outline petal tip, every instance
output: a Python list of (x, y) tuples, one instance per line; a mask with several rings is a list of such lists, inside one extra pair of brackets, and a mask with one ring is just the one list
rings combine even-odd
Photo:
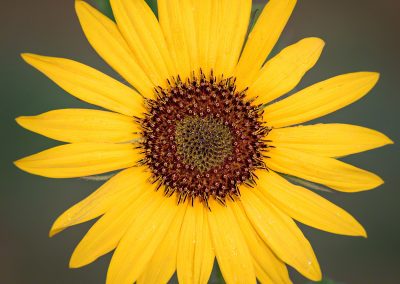
[(58, 234), (58, 233), (61, 231), (52, 227), (49, 232), (48, 234), (49, 238), (51, 238)]
[(374, 133), (373, 139), (370, 139), (375, 142), (376, 146), (375, 148), (382, 147), (387, 145), (391, 145), (395, 143), (393, 140), (386, 135), (378, 131), (374, 131), (373, 133)]
[(20, 55), (23, 60), (27, 63), (31, 65), (32, 65), (32, 61), (35, 61), (33, 60), (38, 59), (39, 56), (35, 54), (31, 53), (21, 53)]
[(21, 53), (20, 55), (22, 59), (26, 61), (31, 55), (32, 57), (32, 54), (30, 53)]
[(372, 174), (369, 181), (369, 186), (366, 188), (365, 189), (366, 191), (374, 189), (384, 184), (385, 183), (383, 179), (377, 175), (376, 174)]
[(29, 117), (27, 116), (20, 116), (16, 118), (15, 119), (16, 123), (21, 126), (21, 127), (26, 128), (26, 122), (28, 121)]
[(69, 268), (74, 269), (82, 267), (82, 265), (79, 265), (79, 264), (75, 259), (73, 254), (69, 262)]
[(322, 273), (320, 268), (319, 265), (316, 267), (312, 267), (314, 268), (307, 277), (311, 280), (317, 282), (322, 280)]
[(63, 231), (65, 228), (65, 226), (61, 226), (59, 223), (59, 217), (53, 224), (49, 232), (49, 237), (51, 238)]
[(43, 64), (47, 65), (50, 63), (49, 60), (50, 57), (36, 54), (30, 53), (25, 53), (21, 54), (22, 59), (28, 64), (34, 67), (40, 71), (41, 71), (41, 68), (43, 68)]
[(25, 171), (25, 170), (22, 164), (23, 164), (23, 162), (24, 158), (17, 160), (12, 163), (18, 168)]
[(360, 236), (366, 239), (367, 237), (368, 239), (368, 235), (366, 231), (364, 229), (362, 233)]
[(376, 85), (380, 78), (380, 73), (372, 71), (358, 71), (360, 72), (355, 72), (342, 75), (345, 76), (351, 76), (349, 77), (350, 79), (352, 75), (355, 81), (357, 81), (360, 86), (363, 85), (368, 87), (368, 90), (370, 90)]
[(395, 142), (387, 136), (385, 134), (384, 136), (384, 141), (385, 145), (390, 145), (395, 144)]
[(380, 77), (380, 73), (378, 72), (370, 72), (373, 77), (379, 79)]
[(316, 45), (322, 47), (325, 45), (325, 41), (322, 39), (318, 37), (310, 37), (305, 39), (309, 40), (308, 41), (312, 42)]
[(357, 222), (355, 230), (354, 236), (358, 236), (360, 237), (367, 238), (367, 233), (364, 227), (358, 222)]
[(27, 163), (29, 164), (30, 159), (29, 161), (30, 156), (23, 158), (13, 162), (14, 165), (19, 169), (27, 173), (37, 175), (41, 175), (36, 173), (35, 172), (31, 167), (30, 167), (26, 165)]
[(78, 249), (80, 245), (79, 243), (78, 245), (73, 252), (69, 262), (69, 268), (71, 268), (73, 269), (82, 267), (88, 264), (89, 263), (85, 263), (84, 256), (78, 253)]
[(380, 186), (384, 184), (385, 183), (383, 179), (381, 177), (377, 176), (377, 186)]
[(380, 73), (376, 72), (366, 72), (366, 77), (370, 79), (374, 86), (379, 80), (380, 78)]
[(325, 47), (326, 43), (323, 39), (319, 38), (318, 37), (320, 48), (321, 49), (323, 49)]

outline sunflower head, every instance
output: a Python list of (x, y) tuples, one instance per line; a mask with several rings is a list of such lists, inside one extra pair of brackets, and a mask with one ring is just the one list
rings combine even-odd
[(150, 168), (156, 181), (163, 187), (168, 196), (178, 192), (178, 202), (184, 201), (188, 198), (193, 202), (194, 198), (198, 198), (207, 205), (210, 196), (224, 204), (227, 197), (233, 200), (241, 194), (237, 186), (243, 183), (254, 184), (254, 170), (267, 167), (263, 161), (263, 154), (267, 149), (265, 138), (269, 130), (262, 121), (262, 111), (259, 106), (251, 104), (245, 97), (246, 90), (237, 92), (234, 79), (218, 79), (211, 74), (209, 79), (201, 72), (198, 78), (194, 75), (185, 82), (177, 79), (165, 89), (161, 87), (156, 89), (157, 96), (156, 100), (148, 100), (149, 110), (139, 122), (143, 129), (143, 141), (140, 146), (146, 155), (141, 163)]
[(30, 54), (22, 55), (25, 61), (39, 70), (73, 96), (104, 109), (66, 109), (51, 111), (37, 116), (16, 118), (18, 123), (29, 130), (66, 143), (14, 162), (18, 167), (30, 173), (52, 178), (69, 178), (93, 176), (110, 172), (118, 172), (89, 196), (66, 211), (56, 220), (50, 232), (52, 236), (71, 226), (100, 217), (75, 249), (70, 262), (71, 267), (81, 267), (114, 250), (107, 276), (107, 284), (134, 283), (167, 283), (176, 270), (180, 283), (208, 283), (215, 257), (227, 283), (283, 283), (291, 283), (286, 265), (290, 265), (311, 280), (321, 280), (321, 270), (312, 248), (294, 220), (331, 233), (353, 236), (367, 236), (364, 228), (347, 212), (305, 187), (293, 184), (286, 177), (293, 177), (344, 192), (355, 192), (372, 189), (384, 183), (377, 175), (343, 162), (337, 158), (393, 143), (388, 137), (374, 130), (347, 124), (321, 124), (299, 125), (331, 113), (356, 101), (368, 93), (378, 81), (379, 75), (373, 72), (358, 72), (341, 75), (317, 83), (285, 97), (317, 62), (324, 46), (323, 40), (311, 37), (296, 42), (266, 61), (294, 8), (296, 0), (269, 0), (248, 37), (252, 0), (158, 0), (159, 18), (155, 16), (144, 0), (111, 0), (115, 23), (83, 1), (76, 1), (76, 10), (85, 35), (96, 52), (126, 80), (125, 84), (86, 65), (71, 60)]

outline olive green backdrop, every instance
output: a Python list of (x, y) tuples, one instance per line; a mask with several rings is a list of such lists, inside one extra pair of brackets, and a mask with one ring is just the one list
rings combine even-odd
[[(60, 144), (24, 130), (16, 125), (14, 118), (20, 115), (34, 115), (56, 108), (91, 107), (68, 95), (41, 74), (24, 63), (18, 55), (22, 52), (28, 52), (72, 58), (98, 68), (111, 75), (115, 75), (93, 51), (83, 36), (75, 14), (73, 0), (16, 0), (0, 2), (0, 86), (1, 90), (0, 119), (0, 283), (22, 284), (29, 283), (104, 283), (110, 255), (105, 256), (90, 266), (75, 270), (68, 269), (69, 255), (92, 223), (88, 223), (70, 229), (52, 239), (48, 238), (47, 233), (52, 223), (61, 212), (93, 191), (100, 183), (76, 179), (54, 180), (33, 176), (18, 170), (13, 166), (12, 161), (55, 145)], [(400, 97), (398, 90), (399, 83), (400, 19), (400, 2), (392, 0), (340, 0), (332, 1), (309, 0), (300, 1), (279, 43), (277, 50), (304, 37), (311, 36), (321, 37), (328, 43), (318, 64), (304, 79), (299, 88), (341, 73), (363, 70), (379, 71), (382, 75), (380, 82), (370, 94), (355, 104), (319, 120), (323, 122), (351, 123), (370, 127), (382, 131), (396, 141), (400, 141), (398, 129)], [(355, 194), (327, 193), (322, 194), (355, 215), (365, 226), (369, 235), (368, 239), (344, 237), (329, 234), (303, 226), (305, 233), (312, 243), (318, 257), (325, 276), (341, 283), (399, 283), (400, 223), (400, 199), (399, 148), (397, 144), (385, 148), (349, 157), (345, 160), (377, 173), (386, 181), (385, 185), (373, 191)], [(292, 271), (294, 283), (307, 283), (305, 279)], [(212, 283), (218, 283), (218, 276), (213, 276)]]

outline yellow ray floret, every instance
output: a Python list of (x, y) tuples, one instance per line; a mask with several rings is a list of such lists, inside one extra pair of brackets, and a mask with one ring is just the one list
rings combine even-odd
[(168, 283), (168, 282), (176, 270), (177, 268), (177, 254), (178, 248), (180, 244), (177, 237), (180, 233), (186, 208), (187, 208), (188, 204), (182, 204), (181, 212), (178, 213), (173, 220), (165, 236), (158, 246), (151, 259), (147, 265), (144, 271), (138, 279), (137, 282), (139, 284), (149, 284)]
[(287, 148), (272, 148), (267, 155), (271, 157), (268, 161), (268, 167), (273, 170), (298, 177), (307, 180), (328, 186), (339, 191), (348, 192), (355, 192), (373, 189), (382, 184), (383, 184), (383, 180), (378, 176), (372, 173), (332, 158), (314, 155), (304, 152)]
[(84, 1), (76, 1), (76, 11), (83, 30), (88, 40), (92, 46), (102, 58), (144, 96), (149, 97), (153, 97), (153, 87), (154, 85), (149, 78), (144, 72), (137, 62), (134, 55), (122, 36), (117, 26), (113, 21), (102, 14)]
[[(150, 196), (139, 205), (141, 209), (138, 218), (134, 218), (134, 221), (119, 243), (113, 255), (107, 275), (107, 284), (127, 284), (135, 282), (145, 270), (147, 264), (151, 259), (160, 243), (164, 238), (174, 218), (184, 213), (184, 206), (176, 206), (176, 200), (173, 198), (165, 198), (163, 192), (155, 192), (150, 190)], [(178, 239), (178, 231), (175, 238)]]
[(311, 86), (303, 90), (265, 108), (264, 114), (263, 118), (269, 125), (278, 128), (306, 122), (333, 112), (346, 106), (358, 100), (368, 93), (375, 85), (379, 78), (379, 74), (372, 72), (357, 72), (337, 76)]
[(145, 184), (147, 190), (150, 175), (143, 167), (133, 167), (128, 169), (124, 170), (117, 174), (104, 184), (98, 189), (87, 197), (67, 210), (57, 218), (52, 227), (49, 234), (51, 237), (60, 232), (68, 227), (88, 221), (98, 217), (102, 215), (117, 204), (120, 204), (122, 200), (129, 199), (131, 195), (138, 195), (144, 187)]
[(132, 144), (112, 144), (90, 143), (77, 143), (75, 144), (68, 144), (52, 148), (30, 156), (26, 157), (15, 162), (16, 166), (27, 172), (38, 175), (53, 178), (65, 178), (80, 177), (99, 174), (134, 166), (140, 158), (138, 151)]
[(331, 157), (340, 157), (384, 146), (393, 143), (387, 136), (377, 131), (363, 127), (345, 124), (333, 124), (320, 124), (273, 129), (268, 135), (268, 139), (272, 142), (269, 144), (279, 148), (281, 147), (302, 151), (315, 155)]
[(362, 236), (366, 237), (366, 233), (362, 225), (349, 214), (342, 209), (316, 194), (302, 187), (294, 185), (284, 179), (277, 174), (271, 171), (260, 171), (255, 174), (259, 177), (257, 187), (263, 195), (274, 203), (278, 207), (293, 218), (305, 224), (328, 232), (345, 235), (356, 236)]
[(47, 112), (36, 116), (23, 116), (15, 119), (21, 126), (27, 129), (53, 139), (65, 142), (89, 142), (110, 143), (127, 142), (139, 137), (137, 133), (140, 129), (138, 124), (134, 122), (133, 118), (115, 113), (97, 110), (83, 109), (61, 109)]
[(247, 0), (238, 0), (230, 1), (226, 0), (218, 1), (184, 1), (180, 0), (168, 1), (160, 0), (158, 3), (160, 22), (166, 38), (169, 48), (175, 59), (181, 77), (186, 78), (190, 75), (192, 71), (198, 72), (200, 67), (207, 76), (212, 69), (218, 76), (223, 73), (225, 77), (231, 76), (240, 54), (247, 30), (251, 8), (251, 1)]
[(136, 60), (155, 85), (164, 87), (166, 83), (166, 79), (176, 75), (175, 67), (166, 44), (164, 37), (157, 19), (149, 6), (142, 0), (130, 1), (132, 0), (113, 0), (110, 1), (115, 18), (122, 34), (129, 45), (135, 56)]
[(263, 283), (291, 283), (286, 265), (279, 259), (277, 257), (271, 249), (261, 238), (255, 230), (252, 224), (251, 224), (242, 207), (238, 202), (229, 202), (229, 205), (232, 209), (235, 215), (237, 222), (240, 227), (253, 258), (257, 278)]
[(278, 40), (296, 4), (296, 0), (271, 0), (266, 4), (253, 29), (249, 36), (238, 64), (235, 70), (235, 75), (237, 78), (238, 89), (241, 90), (251, 85), (255, 80), (260, 68), (262, 66)]
[(293, 267), (306, 277), (314, 281), (319, 281), (321, 278), (321, 271), (316, 257), (310, 244), (292, 219), (282, 212), (270, 202), (257, 190), (248, 190), (242, 192), (241, 200), (247, 215), (260, 237), (268, 244), (279, 258)]
[(210, 38), (211, 44), (214, 44), (217, 51), (215, 65), (213, 69), (215, 73), (219, 75), (222, 74), (227, 78), (232, 76), (240, 55), (245, 37), (248, 30), (248, 26), (250, 19), (252, 0), (219, 0), (217, 4), (218, 10), (221, 12), (218, 18), (218, 23), (216, 24), (217, 34), (214, 38)]
[(95, 69), (72, 60), (61, 58), (43, 56), (32, 54), (22, 54), (23, 59), (28, 63), (43, 73), (67, 92), (81, 100), (116, 112), (130, 116), (140, 116), (145, 110), (142, 97), (132, 89), (127, 86)]
[(202, 1), (193, 1), (194, 9), (195, 13), (193, 13), (194, 19), (193, 17), (197, 45), (198, 57), (198, 63), (200, 68), (206, 72), (215, 66), (215, 56), (210, 56), (214, 53), (213, 51), (217, 49), (211, 40), (212, 38), (216, 38), (217, 26), (216, 22), (220, 19), (216, 15), (218, 12), (217, 8), (219, 4), (219, 1), (209, 0), (204, 0)]
[(168, 0), (157, 0), (158, 6), (159, 22), (166, 40), (168, 48), (179, 72), (180, 77), (184, 80), (190, 76), (192, 71), (197, 71), (198, 64), (197, 57), (197, 50), (196, 39), (194, 31), (194, 25), (192, 15), (192, 1)]
[(209, 223), (212, 241), (216, 257), (223, 276), (227, 283), (256, 283), (256, 279), (253, 261), (249, 250), (245, 240), (236, 220), (231, 208), (229, 207), (223, 207), (214, 200), (210, 200), (210, 204), (211, 210), (208, 216)]
[(193, 207), (189, 206), (186, 211), (185, 216), (183, 220), (179, 238), (179, 243), (177, 259), (177, 272), (179, 283), (207, 283), (212, 270), (214, 259), (214, 254), (212, 248), (210, 233), (208, 223), (208, 211), (201, 202), (196, 201)]
[(246, 96), (250, 99), (255, 99), (255, 103), (262, 104), (268, 103), (292, 90), (300, 81), (306, 72), (312, 68), (316, 63), (321, 53), (324, 46), (324, 41), (318, 38), (306, 38), (284, 49), (277, 55), (266, 63), (259, 73), (255, 82), (250, 86)]
[(135, 193), (120, 200), (97, 221), (91, 228), (75, 249), (70, 260), (70, 267), (75, 268), (84, 266), (94, 261), (99, 257), (115, 249), (122, 238), (136, 219), (140, 216), (143, 206), (149, 199), (152, 193), (153, 188), (149, 188), (143, 185), (144, 186), (139, 186)]

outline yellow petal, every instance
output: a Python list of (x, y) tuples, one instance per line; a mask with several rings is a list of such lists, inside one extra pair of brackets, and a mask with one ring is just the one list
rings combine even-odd
[(238, 61), (239, 57), (248, 28), (251, 11), (252, 1), (248, 0), (221, 0), (213, 2), (218, 2), (218, 10), (220, 11), (220, 15), (217, 19), (217, 31), (218, 33), (216, 37), (211, 39), (214, 48), (217, 48), (217, 52), (216, 61), (214, 69), (216, 76), (223, 74), (225, 78), (231, 77)]
[(275, 171), (291, 175), (317, 183), (325, 185), (337, 190), (345, 192), (355, 192), (372, 189), (382, 184), (383, 182), (381, 178), (374, 174), (337, 160), (332, 158), (313, 155), (303, 152), (287, 148), (272, 148), (267, 155), (272, 158), (265, 160), (269, 168)]
[(103, 215), (107, 211), (114, 206), (121, 200), (127, 199), (134, 195), (138, 195), (141, 191), (143, 187), (143, 184), (147, 182), (150, 175), (141, 167), (133, 167), (122, 171), (113, 177), (98, 189), (87, 197), (67, 210), (57, 218), (50, 231), (50, 235), (51, 237), (69, 227), (75, 225), (85, 222)]
[(259, 73), (255, 82), (250, 87), (247, 93), (247, 97), (251, 99), (255, 98), (255, 103), (261, 104), (270, 102), (292, 90), (300, 81), (306, 72), (314, 66), (321, 54), (324, 45), (324, 41), (318, 38), (306, 38), (284, 49), (276, 56), (267, 62)]
[(95, 223), (81, 241), (75, 249), (71, 257), (69, 264), (71, 268), (76, 268), (84, 266), (94, 261), (98, 258), (116, 248), (122, 238), (136, 219), (141, 217), (142, 208), (148, 203), (152, 195), (153, 187), (140, 186), (136, 189), (136, 193), (128, 197), (122, 198)]
[(199, 67), (196, 34), (195, 25), (194, 27), (193, 11), (194, 7), (192, 1), (170, 0), (158, 0), (158, 12), (160, 24), (166, 40), (168, 48), (175, 63), (178, 73), (183, 80), (186, 80), (192, 73), (192, 71), (197, 71)]
[(163, 192), (152, 192), (148, 201), (143, 203), (140, 213), (131, 225), (129, 229), (121, 240), (112, 258), (107, 275), (107, 284), (127, 284), (134, 283), (143, 272), (154, 254), (157, 248), (166, 235), (172, 221), (176, 217), (180, 207), (176, 203), (176, 199), (165, 197)]
[(277, 128), (301, 123), (309, 121), (313, 119), (318, 118), (342, 108), (356, 101), (368, 93), (372, 89), (379, 79), (379, 74), (371, 72), (356, 72), (337, 76), (311, 86), (291, 96), (269, 106), (264, 109), (264, 119), (269, 125)]
[(16, 120), (21, 126), (27, 129), (53, 139), (65, 142), (95, 142), (114, 143), (130, 141), (136, 137), (135, 132), (140, 131), (138, 124), (135, 123), (132, 118), (124, 115), (99, 110), (81, 109), (62, 109), (47, 112), (36, 116), (26, 116), (18, 117)]
[(369, 150), (393, 143), (387, 136), (377, 131), (359, 126), (343, 124), (317, 124), (313, 125), (288, 127), (288, 128), (273, 129), (268, 135), (267, 139), (273, 141), (269, 143), (276, 147), (283, 147), (307, 152), (311, 154), (332, 157), (339, 157)]
[(231, 1), (227, 0), (217, 1), (206, 0), (202, 1), (164, 0), (159, 0), (158, 5), (160, 22), (166, 38), (168, 46), (175, 60), (180, 76), (184, 79), (190, 76), (193, 72), (197, 73), (200, 67), (207, 76), (214, 70), (214, 74), (219, 77), (223, 74), (227, 77), (231, 76), (241, 51), (247, 28), (250, 16), (251, 6), (251, 0), (237, 0)]
[(177, 272), (179, 283), (208, 283), (209, 278), (212, 270), (214, 259), (214, 254), (212, 250), (211, 240), (207, 217), (207, 210), (202, 203), (195, 201), (193, 206), (188, 206), (183, 222), (179, 238), (179, 244), (177, 258)]
[(99, 55), (114, 69), (143, 95), (150, 98), (154, 97), (153, 88), (154, 86), (150, 80), (138, 64), (133, 54), (128, 45), (123, 38), (116, 24), (110, 19), (95, 9), (84, 1), (77, 0), (75, 3), (75, 8), (83, 30), (89, 42)]
[(293, 267), (306, 277), (314, 281), (319, 281), (321, 278), (321, 273), (319, 265), (312, 248), (310, 244), (295, 223), (290, 217), (283, 213), (267, 200), (261, 194), (257, 189), (242, 190), (241, 200), (248, 217), (256, 230), (261, 237), (269, 246), (280, 259)]
[(111, 144), (89, 143), (77, 143), (75, 144), (68, 144), (55, 147), (30, 156), (26, 157), (15, 162), (16, 166), (29, 173), (52, 178), (66, 178), (79, 177), (99, 174), (117, 170), (134, 166), (140, 158), (138, 151), (132, 144)]
[(176, 270), (177, 254), (178, 246), (182, 245), (178, 241), (181, 228), (187, 205), (188, 204), (179, 204), (179, 210), (172, 222), (164, 238), (161, 242), (147, 266), (144, 273), (140, 276), (137, 282), (139, 284), (149, 284), (168, 283), (170, 279)]
[(272, 171), (260, 171), (256, 174), (258, 178), (257, 186), (265, 197), (272, 201), (278, 207), (291, 217), (305, 224), (328, 232), (345, 235), (356, 236), (362, 236), (366, 237), (366, 232), (360, 223), (344, 210), (318, 195), (302, 187), (294, 185), (289, 182)]
[[(259, 283), (266, 284), (273, 284), (275, 283), (269, 276), (261, 267), (256, 261), (254, 264), (256, 276), (258, 280)], [(290, 281), (289, 283), (291, 283)]]
[[(218, 46), (216, 46), (217, 36), (217, 22), (221, 19), (217, 16), (219, 13), (219, 9), (220, 1), (210, 0), (204, 0), (200, 1), (193, 1), (194, 9), (193, 17), (194, 22), (197, 45), (198, 59), (198, 63), (199, 67), (203, 70), (206, 75), (209, 75), (212, 68), (214, 68), (217, 57), (217, 52)], [(197, 69), (192, 71), (198, 71)]]
[(256, 283), (253, 261), (248, 247), (233, 213), (229, 206), (225, 207), (221, 205), (214, 200), (210, 200), (210, 206), (211, 210), (208, 214), (208, 220), (210, 228), (211, 237), (216, 257), (223, 276), (226, 283)]
[(168, 78), (175, 75), (175, 69), (162, 32), (159, 23), (151, 9), (144, 0), (111, 0), (112, 9), (120, 30), (122, 34), (128, 43), (135, 56), (137, 61), (156, 86), (165, 86)]
[(245, 238), (250, 251), (253, 257), (255, 266), (255, 271), (258, 279), (263, 283), (291, 283), (286, 266), (280, 259), (278, 259), (265, 242), (261, 238), (255, 230), (242, 207), (238, 202), (230, 202), (229, 206), (231, 206), (237, 221)]
[(43, 73), (67, 92), (79, 99), (98, 106), (117, 112), (130, 116), (140, 116), (145, 110), (143, 103), (143, 99), (132, 89), (114, 79), (95, 69), (88, 66), (69, 59), (43, 56), (32, 54), (22, 54), (22, 58), (28, 63)]
[(293, 10), (297, 0), (272, 0), (267, 3), (250, 34), (236, 69), (235, 74), (237, 78), (238, 89), (241, 90), (249, 86), (254, 82), (261, 67), (276, 43), (288, 20)]

